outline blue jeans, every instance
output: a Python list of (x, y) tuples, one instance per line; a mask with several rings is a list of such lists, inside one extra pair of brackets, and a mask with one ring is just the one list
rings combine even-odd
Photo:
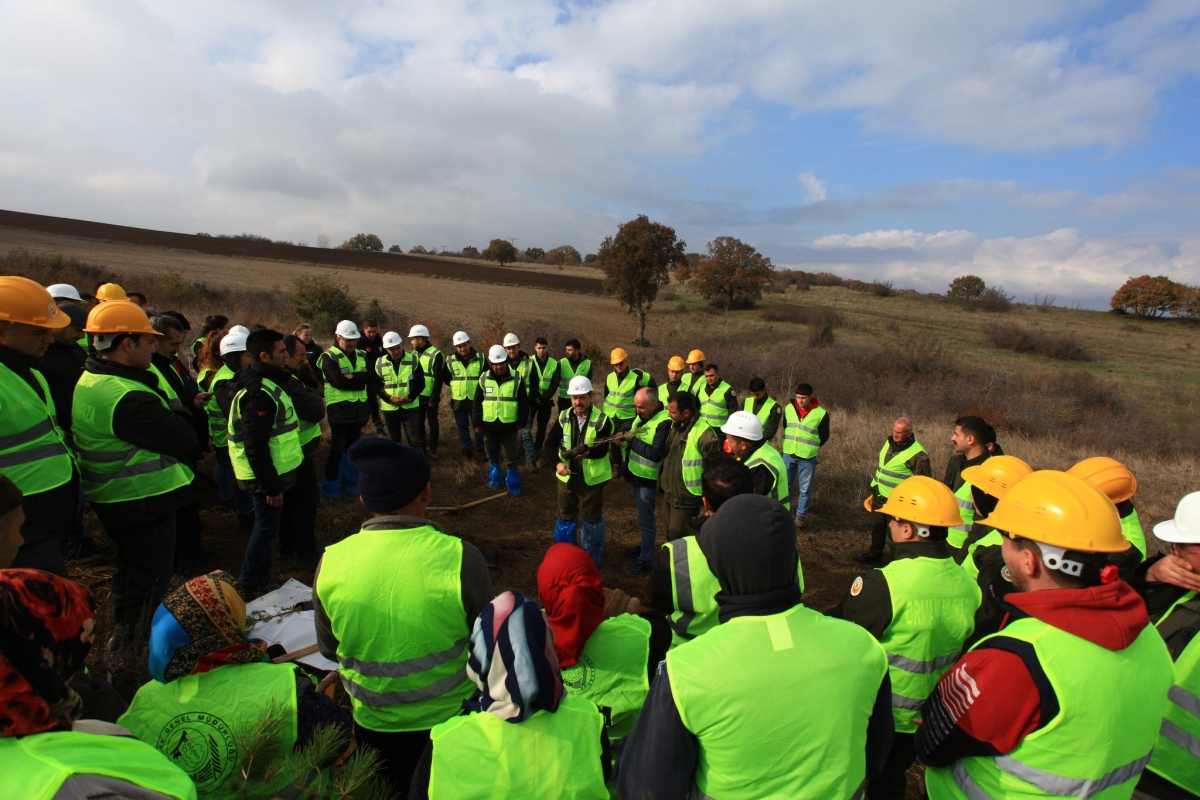
[(801, 458), (794, 455), (783, 454), (786, 469), (790, 497), (793, 490), (796, 494), (795, 508), (797, 517), (805, 515), (808, 511), (811, 501), (813, 478), (818, 461), (817, 457), (807, 458)]
[(641, 549), (638, 560), (651, 565), (656, 541), (656, 518), (655, 513), (657, 497), (657, 490), (655, 486), (646, 486), (632, 485), (636, 506), (638, 523), (641, 533), (640, 545)]
[(248, 584), (261, 587), (269, 583), (272, 541), (278, 536), (281, 521), (282, 507), (272, 507), (266, 501), (266, 496), (260, 492), (256, 492), (251, 495), (253, 504), (254, 518), (254, 527), (246, 550), (239, 581), (244, 589)]
[[(472, 438), (471, 409), (463, 409), (453, 411), (461, 449), (465, 453), (472, 453)], [(474, 449), (479, 452), (484, 452), (483, 433), (474, 433)]]
[(238, 514), (250, 514), (253, 510), (253, 503), (249, 494), (237, 488), (236, 479), (231, 467), (226, 466), (216, 459), (213, 468), (213, 477), (218, 489), (219, 499), (224, 502), (235, 500), (236, 510)]
[(527, 464), (531, 465), (537, 461), (537, 452), (533, 436), (533, 425), (536, 414), (536, 408), (531, 405), (528, 410), (528, 420), (526, 426), (519, 430), (520, 439), (526, 458)]

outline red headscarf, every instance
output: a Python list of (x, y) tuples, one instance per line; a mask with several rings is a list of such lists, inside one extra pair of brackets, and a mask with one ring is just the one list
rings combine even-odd
[(592, 555), (575, 544), (558, 543), (551, 546), (537, 572), (538, 593), (554, 636), (554, 648), (562, 669), (575, 665), (589, 638), (605, 618), (605, 600), (601, 577)]

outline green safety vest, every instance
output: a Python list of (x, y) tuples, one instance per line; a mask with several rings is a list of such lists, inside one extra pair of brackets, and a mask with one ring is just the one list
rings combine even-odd
[[(697, 637), (718, 625), (718, 606), (715, 595), (721, 590), (718, 580), (712, 572), (695, 536), (686, 536), (663, 544), (671, 564), (672, 612), (669, 619), (672, 630), (672, 648)], [(802, 563), (798, 560), (798, 580), (802, 593), (805, 586)]]
[(149, 370), (156, 376), (159, 389), (163, 394), (167, 396), (168, 406), (173, 410), (183, 410), (183, 405), (178, 395), (162, 373), (155, 364), (151, 363)]
[[(298, 420), (291, 397), (271, 380), (263, 377), (261, 391), (271, 397), (277, 408), (269, 442), (269, 452), (277, 474), (282, 475), (299, 467), (303, 459), (298, 430)], [(240, 409), (240, 404), (247, 391), (243, 387), (235, 396), (232, 403), (228, 428), (228, 450), (235, 477), (243, 481), (254, 481), (256, 477), (245, 452), (245, 432)]]
[[(643, 421), (640, 415), (636, 418), (631, 429), (635, 439), (642, 442), (648, 446), (652, 444), (659, 425), (665, 422), (669, 422), (669, 414), (665, 408), (661, 408), (649, 421)], [(662, 460), (652, 461), (637, 453), (631, 447), (627, 449), (629, 471), (635, 476), (649, 480), (657, 480), (661, 474)]]
[(190, 484), (194, 475), (192, 470), (175, 457), (143, 449), (118, 438), (113, 432), (113, 413), (120, 400), (130, 392), (146, 392), (158, 399), (166, 407), (166, 401), (146, 384), (125, 377), (84, 372), (76, 386), (72, 411), (72, 429), (79, 460), (82, 491), (90, 502), (109, 503), (129, 501), (161, 495)]
[(425, 350), (418, 354), (418, 360), (426, 377), (424, 386), (421, 393), (421, 397), (432, 397), (434, 381), (434, 361), (441, 353), (437, 348), (430, 345)]
[(821, 445), (819, 437), (819, 425), (826, 415), (826, 408), (820, 405), (813, 409), (801, 420), (793, 402), (788, 402), (784, 408), (784, 431), (782, 441), (783, 453), (806, 459), (816, 457)]
[(919, 453), (926, 452), (924, 447), (914, 438), (913, 442), (904, 450), (894, 455), (891, 459), (887, 459), (887, 453), (891, 443), (890, 437), (883, 445), (880, 451), (878, 459), (878, 466), (870, 485), (881, 497), (888, 498), (896, 486), (913, 475), (906, 462)]
[(561, 675), (563, 684), (568, 693), (586, 698), (602, 709), (609, 709), (609, 739), (624, 739), (631, 731), (649, 690), (648, 670), (650, 623), (641, 617), (629, 613), (605, 619), (589, 637), (576, 665), (562, 669)]
[(150, 745), (133, 738), (68, 731), (41, 733), (20, 737), (0, 737), (0, 762), (5, 766), (0, 775), (0, 796), (28, 800), (53, 800), (66, 780), (73, 775), (96, 775), (119, 779), (179, 800), (197, 800), (196, 786), (186, 774)]
[[(245, 783), (239, 769), (242, 754), (239, 739), (274, 705), (285, 723), (278, 728), (277, 741), (280, 757), (291, 753), (297, 739), (296, 666), (289, 664), (251, 663), (225, 665), (204, 673), (188, 675), (167, 683), (152, 681), (139, 688), (128, 710), (116, 721), (142, 741), (153, 746), (189, 775), (205, 798), (241, 799)], [(264, 786), (252, 786), (251, 796), (258, 797), (268, 785), (274, 794), (289, 785), (288, 776), (284, 775)]]
[(484, 356), (480, 353), (473, 353), (465, 365), (456, 355), (450, 356), (446, 359), (451, 375), (450, 387), (452, 400), (459, 402), (473, 400), (473, 392), (475, 386), (486, 369)]
[(952, 549), (961, 549), (969, 533), (974, 520), (975, 508), (972, 493), (972, 485), (965, 481), (954, 494), (956, 498), (963, 521), (961, 525), (949, 527), (947, 533), (947, 542)]
[(700, 414), (713, 428), (719, 428), (727, 421), (730, 413), (726, 403), (726, 393), (732, 388), (723, 379), (714, 390), (709, 390), (706, 380), (696, 394), (700, 402)]
[(891, 598), (892, 619), (880, 640), (888, 659), (895, 731), (915, 734), (917, 727), (914, 720), (941, 677), (961, 656), (963, 642), (974, 630), (974, 615), (981, 602), (981, 590), (952, 558), (898, 558), (882, 568)]
[(485, 711), (455, 717), (435, 726), (429, 733), (433, 745), (428, 791), (429, 800), (489, 800), (493, 798), (517, 798), (607, 800), (609, 793), (605, 786), (601, 761), (601, 738), (604, 720), (591, 700), (565, 693), (554, 713), (538, 710), (529, 718), (514, 724)]
[[(612, 479), (612, 464), (608, 457), (603, 458), (581, 458), (585, 483), (590, 486), (599, 485)], [(595, 440), (599, 431), (603, 426), (607, 419), (599, 409), (592, 405), (589, 410), (588, 420), (585, 426), (583, 444), (591, 445)], [(562, 438), (559, 451), (559, 460), (566, 461), (563, 455), (570, 446), (570, 438), (575, 424), (571, 417), (575, 415), (574, 409), (564, 409), (559, 416), (559, 423), (562, 429)], [(569, 482), (569, 475), (565, 476), (556, 472), (556, 477), (563, 483)]]
[(314, 440), (319, 439), (321, 435), (321, 428), (320, 421), (310, 422), (298, 417), (297, 416), (298, 426), (297, 430), (299, 443), (302, 448)]
[(768, 395), (763, 403), (762, 408), (756, 412), (753, 411), (753, 404), (757, 401), (752, 394), (744, 399), (743, 410), (755, 414), (764, 427), (768, 424), (772, 411), (778, 405), (775, 400)]
[(566, 399), (570, 398), (567, 392), (570, 380), (575, 377), (581, 375), (585, 376), (590, 372), (591, 366), (591, 360), (585, 357), (580, 359), (577, 366), (573, 368), (572, 363), (569, 358), (564, 357), (559, 360), (561, 379), (558, 394), (560, 398)]
[[(669, 401), (672, 393), (668, 384), (669, 383), (662, 383), (658, 385), (658, 398), (661, 404), (665, 407)], [(679, 391), (678, 387), (675, 392)]]
[(540, 365), (535, 357), (530, 359), (532, 372), (536, 374), (539, 394), (546, 392), (549, 388), (559, 368), (559, 364), (558, 360), (548, 356), (544, 366)]
[(517, 397), (521, 379), (518, 375), (512, 375), (508, 381), (498, 383), (490, 371), (480, 377), (479, 384), (483, 389), (482, 402), (482, 418), (484, 422), (491, 422), (498, 421), (508, 424), (517, 422), (518, 415)]
[(1002, 546), (1004, 536), (999, 532), (993, 529), (984, 536), (968, 545), (964, 559), (961, 565), (971, 579), (978, 581), (979, 569), (974, 559), (975, 551), (982, 547)]
[(1136, 509), (1133, 509), (1129, 514), (1120, 518), (1123, 536), (1141, 553), (1143, 561), (1146, 555), (1146, 544), (1144, 532)]
[(210, 390), (213, 395), (205, 405), (205, 410), (208, 416), (209, 430), (213, 445), (216, 449), (226, 447), (227, 441), (228, 418), (219, 405), (216, 395), (218, 384), (235, 378), (237, 374), (226, 365), (222, 365), (215, 375), (210, 385)]
[(606, 378), (606, 394), (604, 402), (604, 412), (609, 418), (623, 420), (632, 419), (637, 415), (634, 403), (634, 396), (636, 392), (643, 384), (644, 373), (638, 369), (629, 369), (623, 379), (619, 379), (615, 371), (609, 373)]
[(509, 364), (510, 372), (521, 377), (525, 382), (527, 386), (530, 385), (531, 368), (532, 359), (527, 355), (522, 353), (515, 363), (509, 358)]
[(770, 471), (774, 478), (773, 484), (770, 495), (787, 509), (791, 510), (789, 489), (786, 468), (781, 455), (769, 442), (763, 442), (744, 463), (747, 469), (753, 469), (759, 466), (764, 466)]
[[(417, 407), (422, 395), (412, 397), (409, 393), (411, 379), (419, 362), (415, 353), (407, 352), (401, 358), (398, 365), (393, 363), (389, 354), (376, 360), (374, 370), (384, 385), (379, 400), (381, 411), (396, 411), (402, 409), (413, 409)], [(387, 400), (391, 396), (409, 396), (408, 402), (398, 406)], [(426, 377), (426, 384), (430, 383), (432, 378)]]
[[(348, 355), (335, 345), (322, 353), (318, 361), (318, 367), (321, 368), (320, 359), (330, 359), (334, 361), (337, 368), (342, 374), (348, 376), (352, 373), (366, 373), (366, 355), (362, 352), (357, 352), (353, 366)], [(355, 390), (343, 390), (334, 386), (327, 380), (324, 384), (325, 403), (327, 407), (339, 402), (367, 402), (367, 391), (365, 387)]]
[[(1186, 790), (1195, 792), (1200, 785), (1200, 636), (1195, 636), (1179, 655), (1174, 664), (1174, 682), (1168, 693), (1168, 702), (1153, 755), (1147, 769)], [(1193, 591), (1182, 595), (1156, 624), (1161, 627), (1178, 607), (1196, 599), (1197, 593)]]
[(706, 383), (703, 372), (698, 373), (694, 373), (685, 370), (681, 377), (681, 383), (678, 392), (690, 392), (694, 394)]
[(710, 427), (706, 420), (702, 418), (696, 418), (686, 437), (682, 463), (682, 475), (686, 489), (694, 496), (699, 498), (702, 494), (702, 487), (703, 455), (698, 444), (700, 438)]
[(867, 725), (888, 666), (882, 647), (863, 628), (798, 605), (782, 613), (764, 616), (741, 616), (730, 619), (706, 634), (668, 652), (666, 661), (673, 698), (682, 723), (700, 742), (694, 797), (739, 800), (753, 798), (791, 798), (795, 800), (846, 800), (861, 797), (866, 774)]
[(470, 634), (461, 592), (462, 541), (429, 524), (415, 529), (365, 529), (326, 548), (315, 590), (339, 643), (337, 654), (343, 686), (351, 698), (354, 720), (367, 729), (383, 732), (425, 730), (460, 713), (462, 703), (476, 688), (466, 675), (467, 650)]
[[(1029, 734), (1010, 753), (993, 757), (979, 756), (960, 759), (950, 767), (926, 768), (927, 789), (931, 799), (1019, 798), (1023, 799), (1070, 797), (1110, 800), (1129, 798), (1142, 770), (1151, 759), (1172, 681), (1172, 664), (1164, 642), (1153, 627), (1147, 626), (1131, 645), (1115, 652), (1030, 617), (1016, 620), (999, 633), (985, 638), (972, 649), (977, 649), (998, 636), (1030, 643), (1059, 703), (1059, 713), (1045, 725)], [(959, 684), (969, 693), (970, 676), (964, 676)]]
[(30, 370), (42, 392), (40, 397), (25, 380), (0, 363), (0, 470), (26, 495), (38, 494), (60, 486), (71, 480), (75, 465), (65, 445), (65, 438), (56, 421), (56, 414), (49, 388), (40, 372), (35, 369)]

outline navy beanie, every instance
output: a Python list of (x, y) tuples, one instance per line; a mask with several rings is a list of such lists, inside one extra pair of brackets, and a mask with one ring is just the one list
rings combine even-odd
[(359, 494), (365, 507), (372, 512), (383, 514), (406, 506), (419, 496), (430, 480), (431, 470), (426, 458), (413, 447), (386, 439), (373, 437), (360, 439), (350, 447), (348, 453), (350, 464), (359, 471), (358, 484)]

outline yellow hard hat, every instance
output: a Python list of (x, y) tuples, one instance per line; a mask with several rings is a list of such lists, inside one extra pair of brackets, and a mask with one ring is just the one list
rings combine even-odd
[(152, 327), (147, 316), (141, 307), (129, 301), (113, 300), (101, 304), (92, 309), (88, 316), (85, 331), (90, 334), (103, 334), (132, 333), (158, 335), (157, 331)]
[(673, 356), (668, 360), (667, 369), (673, 371), (682, 371), (685, 367), (685, 362), (681, 356)]
[(128, 299), (125, 290), (120, 286), (112, 282), (103, 284), (97, 289), (95, 297), (101, 302), (116, 301), (127, 301)]
[(883, 506), (875, 511), (904, 521), (923, 525), (949, 527), (959, 525), (963, 522), (956, 497), (945, 484), (930, 477), (922, 476), (913, 476), (906, 479), (893, 489)]
[(962, 478), (992, 497), (1001, 498), (1013, 485), (1033, 472), (1032, 468), (1025, 462), (1017, 457), (1006, 455), (998, 455), (989, 458), (980, 464), (962, 470)]
[(627, 360), (628, 356), (625, 350), (621, 348), (616, 348), (611, 351), (610, 362), (613, 366)]
[(1031, 473), (1006, 492), (988, 517), (977, 522), (1011, 535), (1075, 551), (1098, 553), (1123, 552), (1132, 545), (1123, 535), (1119, 515), (1111, 500), (1093, 485), (1073, 475), (1057, 471), (1043, 470)]
[(700, 349), (694, 349), (688, 353), (687, 364), (701, 363), (705, 362), (706, 358), (705, 354)]
[(25, 277), (13, 276), (2, 276), (0, 280), (0, 320), (50, 329), (60, 329), (71, 323), (66, 312), (61, 312), (48, 291), (38, 283)]
[(1137, 490), (1138, 483), (1136, 477), (1126, 466), (1112, 458), (1101, 456), (1086, 459), (1072, 466), (1066, 473), (1086, 481), (1102, 491), (1114, 504), (1126, 501), (1132, 497)]

